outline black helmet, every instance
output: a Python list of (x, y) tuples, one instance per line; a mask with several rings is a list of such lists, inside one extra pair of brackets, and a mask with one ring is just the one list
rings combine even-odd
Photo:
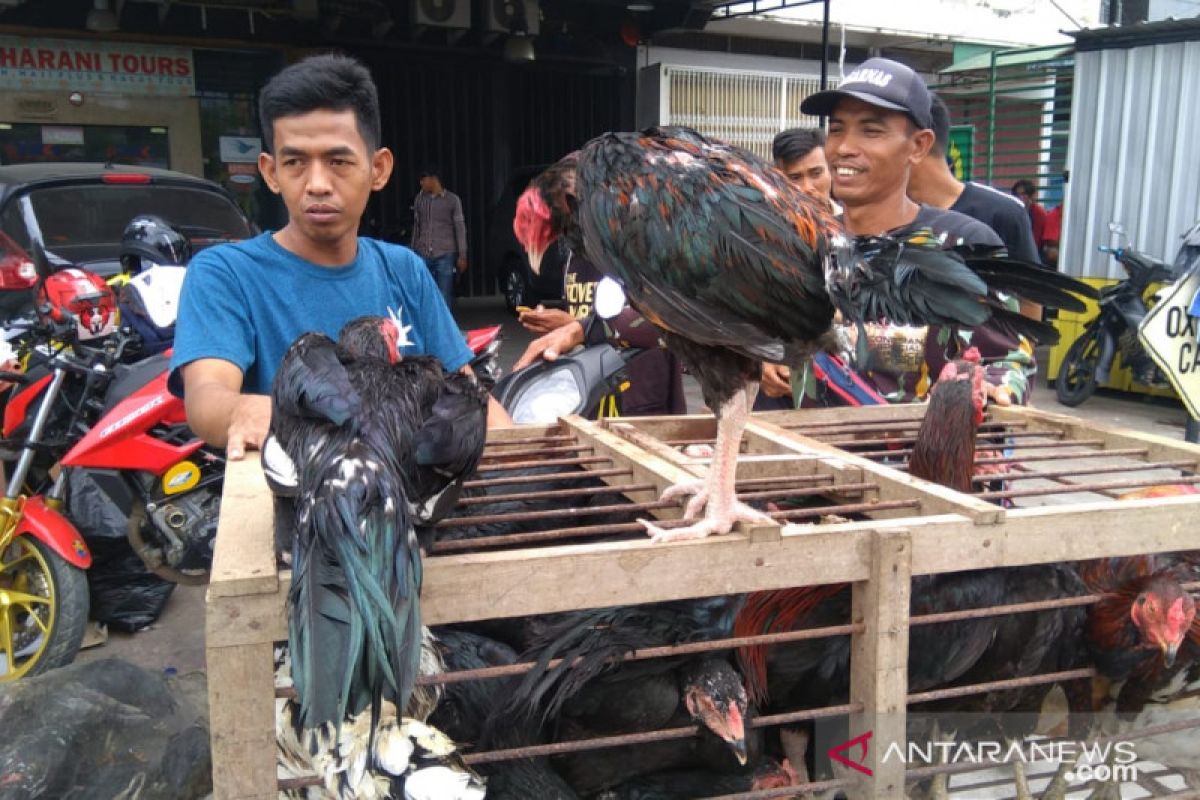
[(186, 265), (192, 254), (190, 242), (186, 237), (160, 217), (153, 215), (140, 215), (132, 219), (123, 232), (119, 255), (120, 263), (125, 271), (136, 274), (142, 270), (142, 258), (156, 264), (171, 265)]

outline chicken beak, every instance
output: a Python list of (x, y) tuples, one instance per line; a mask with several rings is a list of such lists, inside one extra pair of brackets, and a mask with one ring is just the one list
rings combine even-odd
[(1172, 643), (1164, 643), (1162, 647), (1164, 655), (1165, 666), (1169, 668), (1172, 667), (1176, 659), (1179, 646), (1178, 642)]
[(530, 247), (527, 252), (532, 272), (536, 275), (540, 275), (540, 265), (544, 254), (544, 250), (537, 250)]
[(740, 765), (745, 765), (748, 760), (747, 745), (745, 739), (738, 739), (729, 743), (734, 754)]

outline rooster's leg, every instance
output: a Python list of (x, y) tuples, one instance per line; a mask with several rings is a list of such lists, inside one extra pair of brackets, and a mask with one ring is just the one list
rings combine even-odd
[(662, 497), (668, 498), (685, 493), (695, 493), (684, 514), (689, 517), (697, 515), (701, 507), (705, 507), (705, 516), (694, 524), (683, 528), (665, 529), (647, 520), (640, 520), (655, 543), (704, 538), (711, 535), (728, 533), (738, 521), (761, 524), (774, 522), (770, 517), (737, 500), (735, 491), (736, 463), (740, 443), (758, 387), (758, 383), (751, 383), (720, 407), (718, 414), (717, 438), (707, 480), (701, 486), (690, 482), (670, 487)]

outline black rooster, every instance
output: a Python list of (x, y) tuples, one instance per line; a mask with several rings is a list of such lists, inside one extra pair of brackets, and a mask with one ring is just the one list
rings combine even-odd
[(885, 318), (897, 323), (979, 325), (995, 314), (1016, 328), (1052, 338), (1053, 330), (1008, 311), (989, 291), (989, 286), (1017, 295), (1032, 294), (1051, 307), (1083, 308), (1064, 289), (1086, 295), (1095, 292), (1075, 280), (1016, 262), (973, 261), (970, 269), (960, 256), (942, 251), (937, 240), (923, 233), (902, 241), (883, 238), (863, 240), (857, 256), (836, 221), (781, 174), (753, 155), (682, 128), (652, 128), (643, 133), (606, 133), (540, 175), (519, 201), (513, 228), (537, 270), (544, 249), (559, 236), (622, 285), (633, 307), (664, 332), (667, 346), (682, 357), (699, 380), (706, 403), (718, 418), (716, 448), (708, 479), (668, 488), (665, 498), (694, 494), (684, 513), (690, 519), (706, 509), (705, 517), (691, 526), (669, 530), (644, 522), (656, 541), (695, 538), (728, 532), (737, 521), (768, 522), (769, 517), (737, 501), (733, 484), (738, 443), (757, 390), (760, 361), (791, 362), (829, 343), (835, 302), (850, 321)]
[[(504, 706), (519, 677), (497, 679), (461, 681), (447, 685), (443, 699), (428, 721), (459, 743), (474, 746), (475, 750), (505, 749), (540, 744), (542, 739), (539, 721), (525, 718), (507, 719), (504, 724), (492, 726), (489, 722)], [(479, 766), (477, 771), (487, 779), (487, 796), (492, 800), (525, 800), (532, 797), (541, 800), (578, 800), (578, 796), (550, 766), (547, 758), (513, 759)], [(518, 662), (516, 651), (502, 643), (470, 631), (445, 628), (437, 631), (438, 646), (447, 668), (453, 671), (508, 665)]]
[[(560, 740), (678, 727), (699, 722), (701, 737), (580, 753), (556, 758), (557, 767), (580, 794), (595, 792), (649, 772), (690, 767), (739, 772), (753, 766), (760, 753), (761, 732), (748, 725), (752, 712), (741, 677), (724, 658), (713, 655), (685, 656), (619, 663), (621, 655), (646, 648), (728, 636), (740, 597), (714, 598), (568, 612), (530, 620), (530, 646), (523, 659), (539, 663), (514, 690), (503, 719), (538, 717), (556, 722)], [(564, 659), (558, 666), (550, 667), (551, 659)]]
[(392, 320), (364, 316), (345, 325), (336, 344), (322, 334), (305, 333), (288, 349), (274, 383), (271, 434), (263, 455), (273, 489), (294, 494), (296, 503), (292, 586), (289, 596), (289, 643), (302, 726), (309, 728), (332, 722), (337, 726), (371, 708), (372, 731), (384, 698), (404, 710), (418, 673), (422, 634), (419, 603), (422, 567), (415, 525), (430, 523), (449, 508), (461, 480), (478, 464), (485, 438), (486, 396), (470, 376), (446, 373), (434, 358), (398, 356), (399, 330)]

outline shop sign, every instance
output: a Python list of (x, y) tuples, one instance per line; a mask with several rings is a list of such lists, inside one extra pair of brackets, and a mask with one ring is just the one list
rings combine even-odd
[(84, 40), (31, 38), (0, 36), (0, 87), (11, 90), (71, 91), (141, 95), (191, 96), (195, 94), (194, 66), (191, 48), (132, 43), (96, 42)]
[(1193, 418), (1200, 418), (1200, 319), (1190, 314), (1190, 308), (1200, 288), (1200, 270), (1196, 270), (1167, 289), (1163, 298), (1153, 307), (1140, 324), (1138, 332), (1140, 341), (1171, 382)]

